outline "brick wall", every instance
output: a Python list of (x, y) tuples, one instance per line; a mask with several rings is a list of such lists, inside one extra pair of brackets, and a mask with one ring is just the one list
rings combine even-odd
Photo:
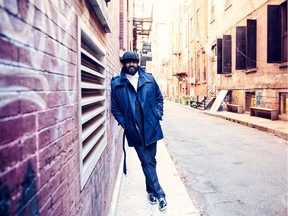
[[(243, 1), (231, 1), (231, 6), (225, 9), (225, 1), (214, 1), (215, 17), (214, 21), (209, 23), (209, 45), (216, 45), (216, 39), (223, 38), (223, 35), (231, 35), (231, 57), (232, 55), (231, 62), (231, 73), (224, 75), (217, 74), (217, 59), (216, 59), (208, 64), (208, 72), (209, 76), (208, 83), (210, 89), (215, 89), (217, 95), (220, 89), (232, 91), (232, 103), (246, 106), (246, 111), (249, 111), (250, 104), (248, 98), (245, 99), (247, 93), (255, 93), (255, 102), (254, 106), (258, 106), (277, 109), (280, 111), (279, 104), (285, 101), (281, 102), (279, 97), (280, 93), (287, 92), (287, 62), (282, 65), (277, 63), (268, 63), (267, 59), (268, 53), (268, 44), (267, 40), (268, 30), (268, 5), (279, 5), (285, 2), (284, 0), (256, 0), (250, 1), (247, 0)], [(247, 20), (249, 19), (256, 20), (257, 24), (256, 45), (256, 68), (248, 69), (236, 69), (236, 28), (242, 26), (247, 26)]]
[[(0, 215), (107, 215), (110, 207), (111, 200), (122, 153), (119, 130), (109, 110), (110, 98), (109, 86), (111, 78), (119, 69), (119, 55), (118, 22), (116, 18), (111, 25), (111, 33), (106, 35), (96, 18), (95, 13), (85, 1), (79, 0), (64, 0), (60, 1), (38, 0), (16, 0), (0, 1), (0, 129)], [(86, 184), (82, 190), (80, 184), (79, 121), (78, 114), (79, 80), (78, 63), (78, 23), (80, 19), (101, 42), (106, 51), (107, 111), (107, 128), (108, 144)], [(109, 12), (118, 18), (117, 3), (112, 1), (109, 6)]]

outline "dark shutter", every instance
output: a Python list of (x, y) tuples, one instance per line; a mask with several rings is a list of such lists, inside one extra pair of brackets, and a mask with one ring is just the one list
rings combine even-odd
[(246, 27), (244, 26), (238, 26), (240, 27), (236, 27), (236, 70), (246, 69), (246, 33)]
[(223, 73), (231, 73), (232, 66), (231, 57), (231, 48), (232, 50), (231, 43), (231, 35), (223, 35), (223, 42), (222, 57), (222, 61)]
[(247, 35), (246, 40), (247, 38), (246, 49), (247, 56), (246, 61), (246, 65), (247, 69), (254, 68), (256, 68), (257, 64), (256, 60), (257, 52), (257, 21), (255, 20), (247, 19)]
[(277, 5), (268, 5), (267, 9), (268, 17), (267, 24), (267, 28), (268, 32), (267, 33), (267, 62), (270, 63), (274, 63), (281, 62), (281, 6)]
[(217, 46), (216, 44), (217, 52), (217, 74), (222, 74), (222, 39), (217, 39)]

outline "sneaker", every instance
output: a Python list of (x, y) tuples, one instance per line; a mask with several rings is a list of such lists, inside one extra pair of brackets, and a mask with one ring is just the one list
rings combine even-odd
[(148, 193), (147, 198), (148, 198), (148, 202), (153, 205), (153, 204), (157, 204), (157, 200), (153, 195), (152, 193)]
[(167, 207), (167, 202), (165, 198), (164, 197), (160, 197), (158, 200), (159, 210), (162, 211), (166, 209)]

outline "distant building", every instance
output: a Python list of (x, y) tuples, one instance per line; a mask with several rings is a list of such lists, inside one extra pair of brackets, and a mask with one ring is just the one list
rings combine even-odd
[(0, 6), (0, 90), (0, 215), (83, 215), (87, 216), (108, 215), (119, 168), (121, 164), (122, 152), (122, 131), (112, 116), (110, 110), (110, 83), (112, 76), (117, 75), (121, 66), (119, 61), (120, 51), (133, 49), (133, 30), (132, 26), (133, 6), (133, 1), (117, 1), (103, 0), (71, 1), (67, 0), (55, 1), (44, 0), (40, 1), (31, 0), (29, 1), (1, 1)]
[[(178, 78), (178, 97), (190, 96), (201, 100), (205, 96), (217, 96), (221, 90), (227, 91), (226, 102), (243, 105), (245, 112), (252, 106), (278, 109), (280, 119), (287, 119), (288, 108), (287, 103), (288, 86), (287, 63), (287, 1), (279, 0), (228, 1), (205, 0), (203, 1), (183, 1), (179, 6), (179, 11), (173, 17), (174, 36), (172, 40), (173, 45), (171, 59), (173, 66), (172, 74)], [(169, 79), (166, 83), (172, 83)]]

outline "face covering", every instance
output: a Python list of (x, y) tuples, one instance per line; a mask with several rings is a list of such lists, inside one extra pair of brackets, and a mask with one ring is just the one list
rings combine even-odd
[(126, 73), (131, 75), (134, 76), (138, 70), (138, 67), (133, 66), (130, 66), (126, 67)]

